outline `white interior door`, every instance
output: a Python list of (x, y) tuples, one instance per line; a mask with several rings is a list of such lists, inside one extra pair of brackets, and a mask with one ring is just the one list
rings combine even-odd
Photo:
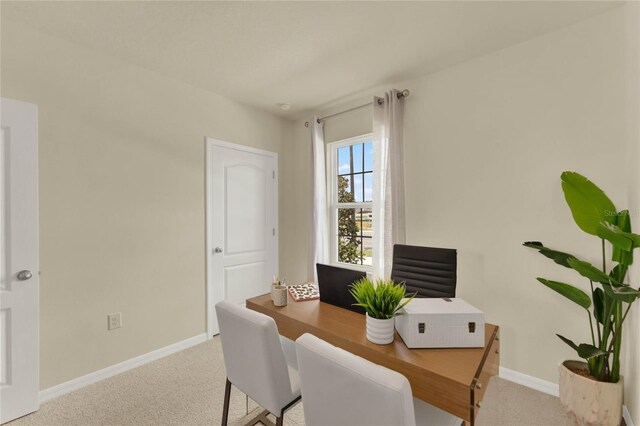
[(9, 421), (38, 409), (39, 374), (38, 355), (38, 218), (37, 169), (37, 109), (35, 105), (3, 98), (0, 102), (1, 130), (0, 165), (0, 266), (0, 359), (1, 377), (0, 400), (0, 424)]
[(221, 300), (243, 303), (245, 299), (269, 292), (273, 275), (278, 274), (278, 243), (277, 220), (278, 216), (277, 175), (277, 154), (207, 138), (207, 226), (208, 304), (208, 333), (210, 337), (219, 332), (214, 309), (214, 304)]

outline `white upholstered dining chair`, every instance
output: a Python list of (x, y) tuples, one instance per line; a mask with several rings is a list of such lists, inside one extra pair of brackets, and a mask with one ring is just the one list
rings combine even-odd
[(343, 425), (358, 426), (393, 425), (412, 426), (419, 425), (442, 426), (460, 426), (462, 420), (442, 410), (413, 398), (410, 385), (406, 377), (394, 371), (373, 363), (330, 344), (310, 334), (305, 334), (296, 340), (297, 356), (302, 391), (305, 422), (307, 426), (334, 426)]
[(223, 301), (215, 305), (220, 332), (220, 336), (227, 376), (222, 422), (223, 426), (227, 425), (231, 389), (233, 385), (275, 416), (277, 426), (282, 426), (285, 411), (299, 401), (301, 396), (298, 373), (295, 369), (287, 364), (275, 321), (270, 317), (235, 304)]

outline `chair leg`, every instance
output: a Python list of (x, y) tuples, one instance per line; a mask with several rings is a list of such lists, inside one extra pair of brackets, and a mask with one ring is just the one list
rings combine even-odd
[(283, 408), (281, 409), (280, 416), (276, 417), (276, 421), (275, 426), (283, 426), (284, 415), (287, 410), (301, 400), (302, 396), (299, 396), (296, 398), (288, 404)]
[(229, 409), (230, 404), (231, 388), (231, 383), (227, 378), (226, 380), (224, 402), (221, 426), (227, 426)]

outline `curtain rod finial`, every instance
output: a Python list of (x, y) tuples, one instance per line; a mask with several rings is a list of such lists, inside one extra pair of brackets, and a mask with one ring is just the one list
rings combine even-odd
[(410, 91), (408, 89), (404, 89), (401, 93), (402, 97), (408, 97), (410, 95)]

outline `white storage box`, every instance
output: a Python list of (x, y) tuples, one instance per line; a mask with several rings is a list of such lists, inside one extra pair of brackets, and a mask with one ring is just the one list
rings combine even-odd
[(403, 313), (395, 318), (395, 327), (408, 348), (447, 348), (484, 347), (485, 339), (485, 326), (484, 313), (477, 309), (460, 298), (415, 298), (403, 308)]

